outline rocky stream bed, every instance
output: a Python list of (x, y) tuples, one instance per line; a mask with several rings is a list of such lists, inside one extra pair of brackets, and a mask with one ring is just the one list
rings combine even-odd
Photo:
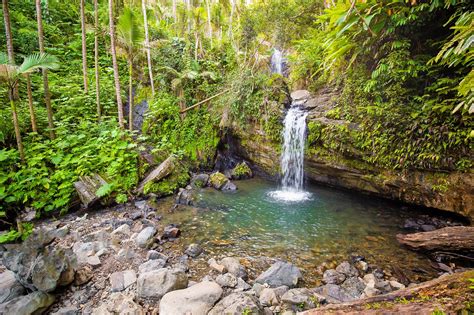
[[(138, 200), (130, 203), (100, 210), (69, 214), (58, 219), (52, 218), (35, 223), (37, 227), (29, 238), (21, 244), (11, 244), (1, 247), (2, 261), (0, 279), (0, 314), (9, 314), (142, 314), (289, 314), (310, 309), (317, 309), (371, 298), (416, 287), (396, 265), (391, 271), (380, 268), (364, 258), (363, 253), (352, 255), (332, 268), (326, 265), (321, 268), (321, 285), (314, 287), (300, 287), (304, 280), (302, 271), (296, 266), (288, 262), (270, 258), (257, 262), (247, 257), (212, 257), (207, 260), (207, 268), (198, 272), (193, 270), (196, 261), (202, 258), (207, 249), (192, 243), (184, 251), (173, 245), (178, 239), (186, 237), (186, 231), (181, 231), (178, 223), (165, 226), (149, 200)], [(195, 176), (190, 186), (180, 191), (172, 208), (186, 207), (193, 203), (193, 191), (195, 186), (205, 185), (209, 179), (206, 174)], [(209, 181), (216, 189), (227, 190), (237, 189), (235, 185), (223, 176), (218, 175), (220, 181)], [(450, 274), (466, 271), (454, 265), (437, 264), (440, 274)], [(423, 230), (434, 230), (436, 226), (413, 220), (405, 222), (413, 228)]]

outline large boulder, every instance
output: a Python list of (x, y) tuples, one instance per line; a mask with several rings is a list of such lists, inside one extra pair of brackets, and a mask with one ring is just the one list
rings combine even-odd
[(207, 186), (209, 179), (209, 175), (207, 174), (200, 174), (193, 176), (190, 182), (190, 185), (194, 188), (202, 188)]
[(298, 306), (303, 305), (305, 309), (312, 308), (316, 307), (318, 303), (324, 302), (325, 298), (321, 296), (316, 294), (310, 290), (306, 288), (294, 288), (286, 292), (281, 298), (282, 302), (292, 305)]
[(220, 298), (223, 292), (222, 288), (216, 283), (207, 281), (203, 281), (186, 289), (170, 292), (163, 296), (160, 302), (160, 315), (176, 315), (183, 314), (204, 315), (208, 313), (208, 312)]
[(180, 188), (175, 200), (175, 202), (176, 204), (187, 205), (189, 206), (194, 204), (196, 197), (196, 195), (194, 189), (188, 189)]
[(291, 288), (296, 286), (299, 280), (302, 276), (300, 271), (297, 267), (290, 263), (282, 261), (278, 261), (263, 273), (259, 275), (255, 282), (262, 284), (266, 283), (271, 287), (277, 287), (285, 285)]
[(74, 272), (76, 265), (76, 257), (71, 249), (62, 247), (54, 243), (57, 231), (41, 228), (34, 231), (22, 244), (9, 247), (3, 258), (3, 262), (6, 268), (16, 273), (16, 277), (22, 285), (31, 290), (39, 290), (45, 292), (52, 292), (59, 286), (64, 286), (70, 284), (74, 279)]
[(326, 284), (341, 284), (345, 279), (346, 278), (345, 275), (333, 269), (329, 269), (324, 272), (322, 281)]
[(188, 279), (186, 275), (183, 271), (179, 270), (171, 270), (164, 268), (152, 271), (140, 274), (137, 281), (137, 294), (139, 298), (150, 299), (159, 299), (169, 292), (172, 291), (186, 288), (188, 284)]
[(166, 264), (166, 261), (162, 259), (152, 259), (154, 260), (150, 260), (144, 263), (139, 266), (139, 273), (144, 273), (163, 268)]
[(245, 293), (242, 292), (238, 293), (234, 293), (227, 296), (217, 303), (213, 309), (209, 313), (209, 315), (218, 315), (223, 314), (230, 315), (253, 314), (262, 314), (263, 312), (258, 300), (255, 296)]
[(226, 183), (229, 182), (229, 179), (223, 174), (219, 172), (214, 172), (216, 173), (211, 174), (209, 180), (210, 185), (216, 189), (221, 190), (219, 189), (223, 188)]
[(248, 179), (253, 177), (253, 173), (252, 171), (246, 162), (241, 162), (234, 167), (231, 172), (231, 178), (234, 179), (240, 180), (243, 179)]
[(0, 305), (0, 314), (25, 315), (36, 314), (40, 314), (47, 310), (54, 301), (54, 296), (40, 291), (36, 291), (26, 295), (20, 296), (5, 303)]
[(113, 292), (117, 292), (125, 290), (126, 288), (135, 283), (137, 279), (136, 274), (134, 270), (124, 270), (126, 271), (115, 272), (110, 275), (111, 291)]
[(7, 302), (23, 294), (25, 290), (23, 286), (17, 281), (13, 272), (9, 270), (6, 270), (0, 274), (0, 304)]

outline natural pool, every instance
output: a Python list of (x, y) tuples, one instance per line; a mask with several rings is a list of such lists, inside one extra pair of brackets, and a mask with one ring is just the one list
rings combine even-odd
[[(405, 220), (417, 214), (411, 206), (409, 209), (398, 204), (367, 196), (323, 187), (313, 186), (307, 187), (307, 191), (311, 193), (311, 199), (300, 202), (283, 202), (274, 200), (269, 194), (277, 188), (277, 184), (260, 179), (237, 181), (238, 192), (226, 193), (209, 188), (201, 189), (198, 194), (197, 207), (180, 207), (170, 212), (167, 210), (163, 217), (163, 224), (175, 223), (179, 225), (182, 232), (180, 239), (171, 246), (178, 246), (182, 250), (191, 243), (199, 243), (207, 252), (191, 262), (197, 270), (206, 268), (206, 260), (211, 257), (220, 258), (228, 256), (243, 257), (259, 272), (258, 262), (263, 262), (269, 258), (278, 258), (290, 261), (302, 269), (306, 284), (311, 285), (316, 284), (322, 264), (333, 267), (355, 253), (364, 256), (369, 263), (376, 264), (389, 272), (394, 265), (401, 268), (412, 281), (419, 281), (435, 276), (435, 270), (431, 268), (427, 258), (403, 248), (398, 244), (395, 237), (396, 233), (404, 233), (403, 224)], [(261, 263), (263, 269), (266, 264)]]

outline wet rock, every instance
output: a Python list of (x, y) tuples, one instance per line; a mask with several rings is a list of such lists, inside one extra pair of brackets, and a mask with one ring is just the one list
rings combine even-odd
[(225, 287), (234, 288), (237, 286), (238, 281), (236, 277), (232, 274), (231, 273), (227, 273), (222, 275), (222, 274), (217, 276), (216, 281), (221, 287)]
[(204, 281), (182, 290), (173, 291), (164, 295), (160, 302), (160, 315), (192, 314), (195, 315), (205, 315), (220, 298), (223, 292), (222, 288), (217, 283), (206, 281)]
[(245, 161), (243, 161), (235, 166), (232, 170), (231, 173), (231, 178), (239, 180), (252, 178), (253, 176), (253, 172)]
[(142, 218), (143, 218), (144, 214), (142, 211), (136, 211), (128, 215), (129, 218), (134, 221), (139, 219)]
[(173, 224), (166, 226), (162, 235), (162, 239), (174, 239), (180, 236), (181, 232), (177, 226)]
[(188, 280), (186, 275), (183, 271), (177, 270), (171, 270), (163, 268), (161, 269), (152, 271), (144, 273), (141, 273), (137, 281), (137, 293), (138, 297), (148, 299), (159, 299), (169, 292), (172, 291), (186, 288), (188, 284)]
[(31, 314), (40, 314), (46, 310), (54, 301), (54, 296), (40, 291), (36, 291), (26, 295), (17, 297), (5, 303), (0, 305), (0, 314), (30, 315)]
[(153, 259), (155, 260), (150, 260), (144, 263), (139, 266), (139, 272), (140, 274), (163, 268), (166, 264), (166, 261), (161, 259)]
[(205, 174), (199, 174), (192, 177), (190, 183), (191, 187), (196, 188), (201, 188), (206, 187), (208, 182), (209, 182), (209, 175)]
[(114, 292), (119, 292), (124, 290), (128, 287), (136, 282), (137, 280), (136, 274), (134, 270), (124, 270), (126, 271), (115, 272), (111, 274), (109, 279), (111, 284), (111, 291)]
[(101, 303), (99, 307), (93, 310), (92, 313), (94, 315), (122, 314), (132, 315), (133, 314), (146, 314), (145, 310), (138, 304), (133, 301), (133, 298), (123, 293), (116, 292), (109, 295), (106, 300)]
[(74, 285), (79, 286), (84, 284), (90, 281), (94, 275), (91, 267), (87, 265), (85, 265), (76, 271), (74, 279)]
[(232, 274), (238, 278), (247, 279), (247, 272), (244, 266), (241, 265), (238, 259), (231, 257), (227, 257), (222, 259), (219, 263), (224, 266), (227, 271)]
[(324, 272), (322, 281), (326, 284), (341, 284), (345, 279), (346, 278), (345, 275), (339, 272), (334, 269), (329, 269)]
[(210, 185), (216, 189), (220, 190), (229, 180), (225, 175), (219, 172), (214, 172), (216, 173), (211, 174), (209, 180)]
[(412, 219), (406, 219), (404, 223), (403, 228), (408, 229), (418, 230), (420, 228), (420, 224), (417, 223), (416, 220)]
[(282, 302), (289, 304), (298, 306), (303, 305), (305, 309), (313, 308), (316, 307), (316, 303), (321, 303), (325, 301), (324, 297), (317, 294), (306, 288), (294, 288), (296, 289), (291, 289), (287, 292), (281, 297)]
[(363, 272), (367, 272), (368, 270), (368, 264), (364, 261), (359, 261), (355, 263), (357, 264), (356, 265), (359, 270)]
[(421, 226), (422, 231), (427, 232), (436, 230), (436, 227), (433, 225), (424, 224), (422, 225)]
[(208, 260), (208, 265), (214, 270), (222, 274), (227, 272), (227, 268), (223, 265), (222, 264), (218, 264), (216, 260), (213, 258), (212, 258)]
[(221, 188), (222, 191), (236, 191), (238, 189), (236, 185), (233, 182), (229, 181), (225, 183)]
[(258, 277), (255, 281), (262, 284), (267, 283), (271, 287), (276, 287), (284, 285), (291, 287), (296, 286), (299, 280), (302, 276), (300, 270), (295, 266), (288, 262), (278, 261)]
[(336, 271), (343, 274), (347, 277), (355, 277), (359, 276), (359, 273), (357, 269), (348, 262), (346, 261), (344, 261), (336, 267)]
[(209, 313), (209, 315), (218, 315), (222, 314), (235, 315), (240, 315), (246, 312), (252, 314), (262, 314), (263, 310), (258, 301), (256, 297), (245, 293), (232, 293), (221, 300), (215, 305)]
[(203, 250), (201, 246), (197, 244), (190, 244), (185, 251), (185, 255), (186, 254), (189, 256), (194, 258), (198, 256), (202, 253)]
[(194, 190), (192, 189), (186, 189), (180, 188), (175, 200), (176, 205), (177, 204), (186, 205), (192, 205), (195, 203), (196, 195)]
[(9, 270), (4, 270), (0, 275), (0, 304), (7, 302), (23, 294), (25, 290), (23, 286), (17, 281), (13, 272)]
[(143, 229), (137, 236), (135, 240), (136, 244), (140, 247), (144, 248), (150, 245), (153, 241), (154, 235), (156, 234), (156, 230), (155, 228), (150, 226)]

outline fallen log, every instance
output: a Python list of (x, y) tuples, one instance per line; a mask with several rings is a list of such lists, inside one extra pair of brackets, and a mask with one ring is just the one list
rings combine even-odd
[(153, 181), (158, 181), (171, 174), (175, 167), (175, 158), (172, 154), (163, 162), (150, 173), (146, 177), (138, 186), (136, 190), (135, 189), (135, 193), (143, 193), (143, 190), (146, 184)]
[(301, 315), (342, 314), (431, 314), (437, 310), (441, 310), (448, 314), (455, 314), (471, 306), (467, 304), (472, 298), (472, 289), (469, 288), (470, 284), (470, 279), (474, 278), (474, 271), (470, 270), (464, 272), (447, 275), (403, 289), (391, 292), (387, 294), (372, 297), (339, 304), (332, 304), (303, 312)]
[(223, 91), (210, 97), (195, 104), (191, 106), (181, 110), (180, 113), (182, 114), (192, 109), (217, 97), (230, 91), (230, 89), (227, 89)]
[(474, 227), (458, 226), (454, 227), (448, 227), (432, 231), (408, 234), (397, 234), (397, 241), (413, 250), (432, 252), (430, 251), (464, 252), (471, 252), (474, 248)]
[(90, 176), (80, 176), (78, 182), (74, 182), (74, 186), (81, 201), (83, 205), (86, 209), (90, 207), (100, 199), (96, 194), (97, 190), (101, 187), (107, 183), (99, 174), (94, 174)]

